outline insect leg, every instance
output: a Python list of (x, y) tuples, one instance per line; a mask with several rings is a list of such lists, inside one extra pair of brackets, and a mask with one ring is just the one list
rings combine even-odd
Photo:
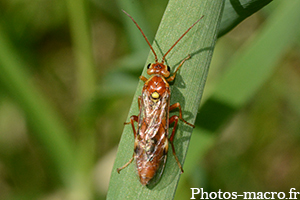
[(117, 172), (120, 173), (120, 171), (128, 166), (134, 159), (134, 153), (132, 157), (124, 166), (123, 166), (119, 168), (117, 168)]
[(169, 141), (171, 145), (173, 152), (173, 154), (180, 169), (181, 169), (181, 173), (183, 173), (184, 172), (182, 167), (176, 154), (173, 142), (176, 128), (178, 123), (178, 116), (175, 115), (173, 116), (169, 119), (169, 124), (173, 123), (174, 121), (174, 125), (171, 136), (170, 135)]
[(134, 139), (136, 136), (136, 130), (134, 125), (134, 121), (138, 122), (138, 116), (134, 115), (133, 114), (130, 118), (130, 122), (125, 122), (124, 124), (126, 125), (131, 124), (132, 126), (133, 131), (134, 135)]
[[(137, 122), (138, 122), (138, 116), (134, 115), (133, 114), (130, 118), (130, 122), (125, 122), (124, 124), (126, 125), (131, 124), (132, 126), (133, 131), (134, 135), (134, 138), (136, 138), (137, 133), (134, 125), (134, 121)], [(117, 168), (117, 169), (118, 174), (122, 169), (126, 168), (134, 159), (135, 153), (133, 153), (133, 155), (131, 159), (123, 166), (119, 168)], [(138, 106), (140, 109), (141, 96), (139, 96), (138, 99)]]
[(142, 76), (138, 77), (141, 78), (139, 79), (145, 82), (148, 80), (146, 77)]
[[(138, 122), (136, 121), (138, 121), (138, 116), (134, 115), (133, 114), (130, 118), (130, 122), (126, 122), (124, 123), (125, 125), (130, 124), (132, 125), (133, 132), (134, 134), (134, 138), (136, 138), (136, 130), (134, 125), (134, 121)], [(134, 159), (135, 152), (134, 154), (133, 152), (133, 155), (131, 159), (123, 166), (119, 168), (117, 168), (117, 172), (120, 173), (120, 171), (128, 166)]]
[[(134, 121), (137, 122), (138, 122), (138, 116), (134, 115), (133, 114), (130, 118), (130, 122), (125, 122), (124, 124), (126, 125), (131, 124), (132, 126), (132, 127), (134, 134), (134, 139), (136, 136), (136, 130), (134, 125)], [(138, 99), (138, 106), (140, 110), (140, 108), (141, 96), (139, 96)]]
[(185, 123), (193, 127), (194, 129), (195, 126), (194, 125), (189, 123), (182, 118), (182, 112), (181, 107), (179, 103), (176, 103), (174, 104), (169, 107), (169, 111), (174, 110), (172, 109), (178, 108), (179, 110), (179, 119), (180, 119)]
[(191, 56), (189, 55), (184, 59), (183, 59), (175, 71), (172, 76), (170, 76), (167, 80), (167, 82), (170, 82), (174, 80), (177, 72), (181, 66), (182, 66), (185, 61), (191, 58)]

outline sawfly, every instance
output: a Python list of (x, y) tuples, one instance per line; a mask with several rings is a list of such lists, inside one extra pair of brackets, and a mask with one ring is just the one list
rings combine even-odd
[[(191, 57), (190, 55), (183, 59), (173, 74), (170, 73), (170, 67), (165, 64), (165, 59), (168, 54), (174, 47), (188, 32), (192, 27), (196, 25), (203, 16), (192, 25), (187, 30), (172, 46), (163, 56), (161, 62), (159, 62), (156, 54), (151, 44), (135, 20), (127, 13), (124, 10), (123, 12), (130, 17), (142, 34), (149, 46), (155, 57), (155, 62), (147, 65), (147, 74), (151, 76), (148, 80), (145, 76), (140, 76), (140, 79), (145, 82), (142, 91), (142, 95), (138, 97), (139, 115), (132, 115), (130, 118), (130, 122), (126, 122), (125, 124), (131, 124), (134, 135), (134, 152), (132, 158), (123, 166), (117, 169), (118, 174), (123, 168), (126, 168), (135, 158), (136, 162), (137, 171), (141, 184), (147, 186), (157, 183), (163, 172), (165, 165), (169, 146), (167, 142), (170, 142), (173, 152), (173, 154), (182, 173), (183, 169), (176, 154), (173, 142), (178, 121), (180, 119), (186, 124), (194, 128), (193, 124), (189, 123), (182, 118), (182, 110), (180, 104), (176, 103), (170, 106), (170, 99), (171, 93), (169, 83), (175, 79), (177, 72), (184, 63), (187, 60)], [(175, 109), (179, 109), (179, 116), (175, 115), (169, 118), (169, 112)], [(175, 123), (171, 134), (169, 138), (169, 125)], [(138, 122), (137, 129), (135, 127), (134, 122)]]

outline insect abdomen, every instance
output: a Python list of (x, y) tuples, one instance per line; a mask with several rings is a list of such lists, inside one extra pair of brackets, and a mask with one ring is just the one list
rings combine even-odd
[(154, 184), (159, 180), (163, 171), (166, 161), (168, 149), (168, 140), (165, 138), (160, 138), (160, 140), (155, 140), (157, 139), (153, 138), (147, 141), (140, 141), (136, 148), (136, 162), (137, 170), (140, 180), (140, 181), (143, 185), (147, 185)]

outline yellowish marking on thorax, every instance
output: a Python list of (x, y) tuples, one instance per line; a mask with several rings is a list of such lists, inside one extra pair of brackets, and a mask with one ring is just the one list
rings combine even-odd
[(159, 93), (158, 92), (154, 92), (151, 94), (152, 100), (153, 102), (157, 102), (159, 97), (160, 97)]

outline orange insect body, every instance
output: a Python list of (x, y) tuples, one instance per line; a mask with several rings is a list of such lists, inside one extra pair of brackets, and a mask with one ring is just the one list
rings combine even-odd
[(160, 75), (154, 75), (147, 80), (144, 86), (142, 94), (140, 98), (140, 111), (138, 119), (138, 133), (135, 139), (135, 151), (136, 163), (138, 174), (140, 178), (140, 182), (144, 185), (147, 185), (151, 179), (153, 179), (156, 174), (160, 177), (166, 161), (168, 149), (168, 140), (169, 118), (170, 92), (169, 85), (164, 78)]
[[(161, 176), (166, 162), (168, 150), (168, 140), (172, 146), (173, 154), (182, 173), (183, 170), (175, 152), (173, 141), (178, 121), (179, 118), (185, 123), (193, 127), (193, 125), (185, 121), (182, 117), (181, 107), (179, 103), (176, 103), (170, 106), (170, 97), (171, 93), (169, 83), (174, 80), (177, 71), (190, 56), (189, 56), (182, 61), (172, 76), (170, 76), (170, 70), (169, 66), (165, 65), (164, 62), (166, 56), (170, 51), (179, 41), (203, 16), (188, 29), (173, 45), (162, 58), (162, 62), (158, 62), (157, 56), (150, 43), (139, 26), (129, 14), (124, 11), (123, 12), (129, 16), (140, 30), (155, 56), (155, 63), (149, 64), (147, 68), (147, 73), (152, 76), (148, 79), (143, 76), (140, 77), (145, 83), (138, 101), (140, 111), (138, 116), (134, 115), (130, 117), (131, 121), (124, 124), (131, 124), (133, 129), (135, 141), (134, 144), (134, 150), (133, 157), (122, 167), (117, 169), (118, 173), (132, 162), (135, 157), (137, 169), (141, 184), (149, 186), (157, 183)], [(169, 118), (169, 111), (179, 108), (179, 116), (175, 115)], [(174, 127), (171, 135), (169, 139), (169, 125), (174, 123)], [(138, 123), (137, 132), (135, 128), (134, 121)]]

